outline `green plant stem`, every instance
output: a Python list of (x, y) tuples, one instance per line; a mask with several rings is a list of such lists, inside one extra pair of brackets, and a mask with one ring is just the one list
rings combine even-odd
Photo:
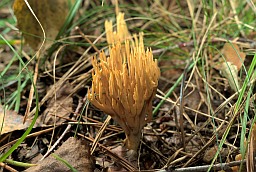
[(20, 162), (8, 159), (7, 159), (5, 160), (4, 161), (4, 162), (9, 164), (12, 165), (20, 167), (28, 168), (31, 167), (38, 165), (36, 164), (32, 164)]

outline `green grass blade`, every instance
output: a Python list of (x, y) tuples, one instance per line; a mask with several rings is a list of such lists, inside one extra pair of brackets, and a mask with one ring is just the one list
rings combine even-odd
[[(65, 32), (66, 32), (68, 28), (71, 24), (75, 16), (75, 15), (79, 8), (82, 1), (83, 0), (79, 0), (75, 1), (75, 2), (69, 13), (65, 22), (61, 28), (61, 29), (56, 37), (56, 41), (57, 40), (62, 36), (63, 36)], [(49, 55), (51, 55), (58, 46), (60, 44), (56, 43), (49, 49)]]
[(247, 123), (248, 115), (250, 100), (250, 95), (251, 97), (252, 93), (250, 90), (247, 96), (247, 100), (246, 98), (244, 113), (243, 118), (241, 117), (242, 130), (241, 131), (240, 146), (240, 152), (242, 155), (242, 159), (244, 159), (246, 154), (247, 145), (244, 144), (246, 143), (244, 143), (246, 139), (246, 130), (247, 126), (246, 128)]
[(4, 162), (14, 166), (27, 168), (32, 167), (37, 165), (38, 164), (33, 164), (20, 162), (8, 159), (7, 158)]
[(60, 157), (56, 154), (52, 153), (54, 154), (51, 155), (59, 161), (66, 165), (72, 172), (79, 172), (73, 167), (71, 166), (73, 165), (71, 165), (65, 160)]
[(34, 87), (36, 102), (35, 101), (36, 106), (36, 110), (35, 115), (29, 127), (28, 128), (17, 142), (5, 153), (0, 157), (0, 162), (2, 162), (7, 159), (7, 157), (11, 155), (14, 150), (24, 141), (26, 137), (31, 131), (35, 123), (38, 116), (39, 108), (39, 102), (38, 93), (35, 85), (33, 81), (33, 77), (29, 71), (25, 64), (19, 55), (15, 50), (2, 35), (3, 34), (0, 34), (0, 38), (1, 38), (6, 41), (7, 44), (14, 53), (18, 58), (23, 66), (25, 66), (25, 69), (28, 74), (31, 81), (33, 87)]
[[(241, 104), (243, 98), (245, 94), (246, 89), (250, 81), (251, 76), (252, 77), (255, 70), (256, 62), (256, 54), (255, 54), (251, 64), (248, 71), (248, 75), (246, 77), (241, 90), (239, 93), (239, 96), (237, 101), (235, 105), (234, 112), (235, 115), (238, 111)], [(231, 128), (235, 119), (236, 118), (232, 118), (232, 119), (227, 127), (227, 128), (224, 133), (221, 140), (220, 145), (219, 143), (218, 148), (219, 148), (213, 159), (211, 163), (211, 168), (212, 166), (216, 160), (219, 154), (220, 154), (220, 150), (222, 149), (224, 142), (225, 142)], [(208, 172), (212, 170), (209, 167)], [(248, 93), (249, 95), (251, 94), (249, 93)], [(251, 85), (250, 87), (252, 87)], [(251, 90), (250, 88), (249, 90)]]
[(239, 109), (240, 105), (242, 101), (242, 99), (245, 93), (247, 87), (250, 81), (250, 77), (251, 79), (253, 75), (254, 75), (256, 63), (256, 54), (255, 54), (251, 64), (249, 68), (248, 73), (246, 76), (245, 81), (243, 83), (242, 89), (240, 93), (239, 92), (239, 96), (235, 106), (235, 110), (234, 113), (237, 113)]

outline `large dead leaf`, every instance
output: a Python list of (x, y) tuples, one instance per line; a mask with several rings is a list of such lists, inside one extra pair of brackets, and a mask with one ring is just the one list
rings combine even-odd
[(238, 80), (238, 72), (242, 66), (243, 63), (245, 58), (246, 54), (240, 51), (238, 46), (235, 44), (226, 43), (223, 48), (222, 50), (225, 60), (226, 61), (222, 62), (221, 67), (220, 69), (223, 75), (223, 76), (227, 78), (230, 86), (234, 91), (238, 91), (240, 88)]
[(222, 50), (223, 50), (223, 54), (226, 59), (226, 61), (231, 63), (236, 66), (238, 71), (239, 71), (242, 66), (243, 63), (246, 55), (245, 53), (241, 52), (238, 46), (239, 45), (234, 44), (226, 43), (225, 44)]
[(72, 86), (67, 82), (58, 90), (56, 90), (56, 98), (55, 100), (55, 95), (52, 95), (52, 98), (48, 101), (48, 105), (46, 110), (44, 112), (40, 117), (39, 119), (42, 124), (50, 125), (55, 124), (53, 123), (59, 124), (63, 123), (69, 116), (72, 111), (73, 100), (72, 96), (70, 96), (72, 92)]
[[(18, 114), (14, 111), (6, 110), (4, 113), (4, 110), (2, 106), (0, 104), (0, 135), (3, 134), (18, 130), (20, 130), (28, 128), (31, 122), (31, 120), (27, 120), (23, 125), (23, 116), (22, 116)], [(2, 127), (2, 131), (1, 129)]]
[[(64, 160), (68, 162), (68, 163), (79, 172), (89, 172), (94, 171), (94, 165), (95, 163), (93, 158), (90, 154), (89, 152), (88, 143), (84, 141), (78, 140), (75, 138), (70, 138), (64, 142), (54, 153)], [(67, 165), (63, 164), (63, 163), (52, 156), (48, 156), (47, 158), (37, 163), (38, 165), (27, 169), (25, 172), (29, 172), (34, 171), (32, 172), (52, 171), (67, 172), (71, 171), (68, 167)]]
[[(68, 0), (28, 0), (28, 2), (37, 17), (42, 25), (44, 29), (46, 34), (46, 39), (49, 41), (46, 41), (45, 48), (49, 47), (52, 43), (52, 42), (56, 37), (59, 31), (63, 25), (67, 16), (69, 10), (68, 5)], [(23, 0), (15, 0), (13, 6), (14, 13), (16, 16), (18, 24), (18, 27), (23, 34), (26, 42), (36, 51), (43, 41), (43, 33), (41, 28), (39, 24)]]

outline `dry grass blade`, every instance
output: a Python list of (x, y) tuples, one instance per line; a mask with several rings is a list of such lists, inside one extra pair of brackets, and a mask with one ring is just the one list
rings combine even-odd
[(181, 148), (177, 150), (173, 155), (169, 157), (167, 162), (165, 166), (163, 167), (166, 168), (173, 164), (177, 156), (183, 149), (184, 148)]
[(33, 80), (33, 84), (32, 84), (30, 89), (29, 96), (27, 104), (26, 111), (24, 116), (23, 123), (25, 123), (27, 118), (29, 115), (29, 114), (31, 107), (34, 95), (35, 87), (37, 81), (38, 73), (39, 65), (40, 61), (40, 57), (39, 57), (35, 67), (34, 75)]
[(100, 129), (99, 130), (97, 135), (94, 140), (92, 145), (91, 147), (90, 154), (91, 152), (91, 156), (95, 150), (97, 146), (98, 142), (100, 139), (102, 135), (105, 130), (111, 119), (111, 116), (107, 116), (107, 118), (104, 122)]
[[(36, 84), (38, 73), (38, 68), (40, 61), (41, 56), (41, 52), (43, 49), (44, 44), (46, 39), (46, 35), (43, 27), (41, 23), (35, 14), (33, 10), (27, 1), (28, 0), (26, 0), (24, 1), (32, 14), (34, 18), (35, 18), (39, 25), (41, 30), (42, 30), (43, 36), (43, 40), (40, 46), (35, 55), (37, 56), (37, 62), (35, 67), (35, 71), (33, 80), (33, 84), (31, 85), (30, 94), (29, 92), (29, 97), (26, 110), (24, 117), (23, 123), (25, 122), (27, 117), (28, 117), (30, 110), (33, 98), (35, 86)], [(31, 61), (33, 59), (32, 57)], [(24, 69), (26, 67), (25, 65)]]

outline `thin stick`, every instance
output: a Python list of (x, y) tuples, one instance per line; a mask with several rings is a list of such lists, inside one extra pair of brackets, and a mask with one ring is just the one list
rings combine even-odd
[(18, 171), (11, 167), (2, 162), (0, 162), (0, 166), (11, 172), (18, 172)]
[(170, 168), (167, 170), (159, 170), (155, 172), (202, 172), (206, 171), (211, 167), (212, 167), (211, 169), (215, 171), (222, 170), (226, 170), (232, 168), (230, 167), (238, 166), (242, 164), (245, 164), (246, 162), (246, 160), (241, 160), (239, 161), (235, 161), (227, 163), (221, 163), (210, 166), (212, 165), (208, 165), (198, 166), (193, 167), (179, 168), (174, 170)]

